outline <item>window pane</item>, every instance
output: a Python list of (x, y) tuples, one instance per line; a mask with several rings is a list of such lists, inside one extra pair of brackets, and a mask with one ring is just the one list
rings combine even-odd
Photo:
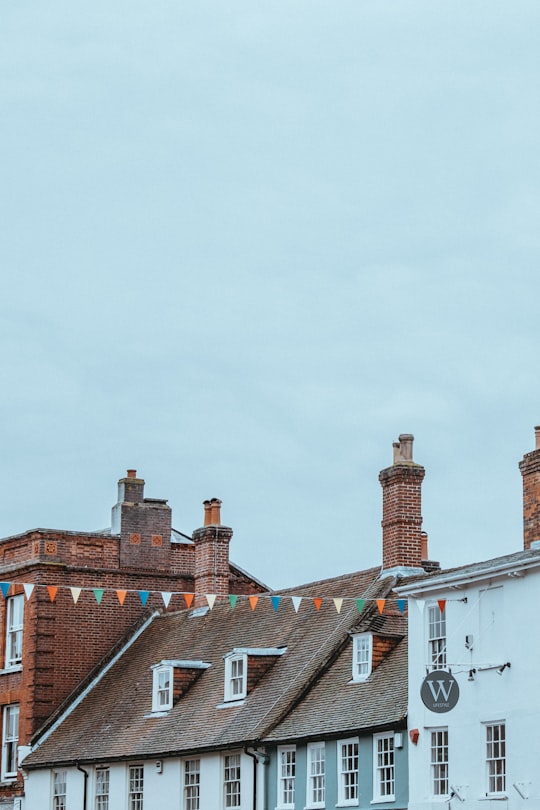
[(448, 785), (448, 729), (439, 729), (431, 731), (431, 763), (432, 785), (432, 792), (434, 796), (441, 796), (448, 795), (449, 790)]
[(184, 786), (185, 810), (199, 810), (200, 794), (200, 759), (184, 761)]
[(342, 799), (346, 801), (358, 800), (358, 742), (347, 742), (340, 745), (340, 771)]
[(240, 807), (241, 800), (240, 767), (240, 754), (224, 756), (224, 786), (225, 808), (231, 808)]
[(295, 795), (295, 761), (296, 753), (295, 749), (283, 749), (279, 751), (279, 777), (278, 802), (280, 806), (289, 806), (294, 807)]
[(504, 793), (506, 789), (506, 759), (505, 736), (505, 724), (502, 723), (486, 725), (486, 754), (488, 793)]
[(429, 658), (430, 662), (434, 668), (442, 668), (446, 666), (446, 620), (445, 613), (441, 611), (438, 605), (433, 605), (429, 607), (429, 612), (428, 616), (429, 620), (428, 636), (429, 644)]
[(143, 797), (144, 775), (143, 766), (132, 766), (129, 770), (129, 802), (128, 804), (129, 810), (143, 810)]

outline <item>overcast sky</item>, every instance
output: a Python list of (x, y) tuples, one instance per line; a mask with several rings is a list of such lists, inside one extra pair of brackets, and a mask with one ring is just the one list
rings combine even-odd
[(129, 466), (146, 480), (146, 496), (169, 498), (175, 528), (188, 533), (202, 524), (204, 498), (221, 497), (223, 522), (234, 528), (230, 558), (276, 589), (381, 563), (381, 493), (377, 473), (392, 462), (392, 444), (401, 432), (415, 434), (415, 460), (426, 467), (422, 509), (432, 557), (447, 567), (518, 550), (522, 545), (520, 457), (534, 448), (534, 425), (540, 424), (540, 162), (540, 3), (536, 0), (244, 0), (80, 0), (20, 0), (0, 4), (0, 265), (1, 271), (0, 536), (39, 527), (91, 530), (108, 526), (118, 480)]

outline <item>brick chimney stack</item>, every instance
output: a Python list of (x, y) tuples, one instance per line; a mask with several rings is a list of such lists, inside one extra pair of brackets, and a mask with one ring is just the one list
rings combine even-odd
[(524, 538), (524, 549), (529, 549), (534, 541), (540, 541), (540, 426), (535, 426), (535, 450), (525, 454), (519, 465), (523, 480), (523, 516)]
[(122, 567), (132, 567), (168, 571), (170, 567), (171, 525), (171, 510), (164, 499), (144, 498), (144, 480), (137, 477), (136, 470), (129, 469), (126, 476), (118, 481), (118, 502), (112, 509), (111, 534), (120, 535), (120, 563)]
[(229, 578), (230, 574), (229, 559), (229, 544), (234, 532), (231, 528), (221, 525), (221, 501), (216, 498), (204, 501), (204, 525), (193, 532), (193, 539), (195, 546), (195, 580), (196, 604), (205, 604), (204, 594), (214, 594), (218, 596), (224, 596), (229, 594)]
[(410, 434), (401, 434), (398, 442), (393, 443), (393, 465), (380, 472), (379, 477), (383, 492), (383, 515), (382, 519), (383, 551), (382, 575), (405, 575), (424, 571), (423, 562), (427, 556), (427, 535), (422, 532), (421, 487), (425, 474), (425, 468), (413, 461), (413, 446), (414, 436)]

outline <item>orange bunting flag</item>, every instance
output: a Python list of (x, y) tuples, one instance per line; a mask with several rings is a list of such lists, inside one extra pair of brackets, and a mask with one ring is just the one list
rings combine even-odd
[(343, 598), (334, 598), (333, 600), (337, 613), (340, 613), (343, 603)]
[(127, 594), (127, 590), (117, 590), (116, 593), (118, 600), (119, 604), (122, 606), (124, 603)]
[(252, 612), (253, 611), (254, 611), (258, 602), (259, 598), (258, 596), (249, 596), (249, 600)]
[(47, 590), (49, 594), (50, 602), (54, 602), (55, 599), (58, 591), (58, 587), (56, 586), (47, 586)]
[(445, 611), (446, 600), (442, 599), (440, 600), (438, 600), (438, 605), (441, 613), (444, 613)]
[(322, 598), (320, 598), (316, 597), (318, 598), (313, 598), (313, 601), (315, 605), (317, 611), (319, 611), (321, 607), (322, 603)]
[(377, 599), (376, 602), (379, 613), (382, 614), (384, 609), (386, 600), (384, 599)]
[(187, 608), (190, 608), (193, 602), (195, 594), (193, 593), (184, 593), (184, 598)]

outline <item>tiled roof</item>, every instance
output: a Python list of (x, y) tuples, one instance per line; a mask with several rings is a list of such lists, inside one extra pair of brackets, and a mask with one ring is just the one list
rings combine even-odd
[[(377, 579), (379, 568), (369, 570), (308, 585), (289, 591), (326, 599), (318, 612), (312, 601), (305, 598), (296, 614), (291, 600), (284, 598), (275, 612), (269, 599), (262, 598), (253, 612), (247, 599), (239, 599), (235, 610), (227, 602), (219, 603), (204, 615), (193, 617), (189, 611), (161, 615), (143, 632), (65, 720), (24, 762), (24, 768), (76, 762), (95, 762), (138, 757), (160, 757), (255, 742), (270, 734), (286, 735), (294, 733), (288, 720), (278, 723), (292, 706), (298, 735), (320, 728), (330, 732), (392, 723), (404, 716), (406, 704), (406, 668), (405, 645), (402, 640), (366, 683), (347, 686), (351, 670), (350, 629), (364, 630), (378, 615), (374, 603), (368, 603), (360, 618), (355, 601), (346, 601), (338, 614), (330, 598), (337, 596), (385, 598), (395, 581)], [(224, 656), (235, 647), (285, 647), (288, 652), (279, 656), (241, 706), (218, 708), (224, 697)], [(211, 664), (165, 716), (151, 716), (152, 676), (150, 667), (161, 660), (184, 659), (203, 661)], [(404, 629), (401, 618), (389, 616), (378, 632), (394, 635)], [(315, 688), (306, 694), (306, 686), (315, 683)], [(333, 673), (323, 674), (329, 662)]]

